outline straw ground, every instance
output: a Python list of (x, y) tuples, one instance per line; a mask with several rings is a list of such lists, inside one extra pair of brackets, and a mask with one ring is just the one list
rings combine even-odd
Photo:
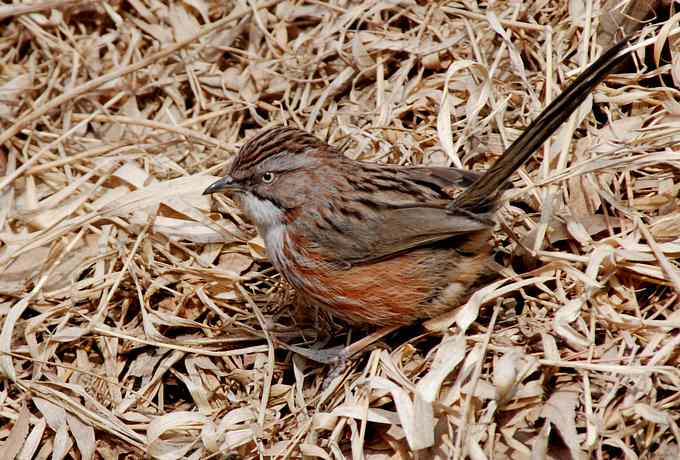
[(460, 166), (481, 170), (487, 167), (562, 87), (611, 42), (597, 0), (495, 1), (478, 10), (480, 2), (256, 0), (230, 2), (137, 0), (101, 2), (54, 0), (0, 6), (0, 415), (0, 458), (301, 458), (465, 458), (677, 458), (680, 445), (678, 299), (680, 123), (680, 52), (672, 18), (644, 35), (653, 43), (638, 46), (635, 62), (601, 85), (573, 118), (516, 177), (494, 235), (498, 263), (505, 267), (499, 278), (449, 315), (386, 335), (340, 369), (332, 363), (333, 353), (373, 332), (350, 329), (302, 308), (267, 261), (262, 242), (228, 199), (201, 197), (201, 190), (223, 172), (244, 139), (262, 127), (284, 123), (308, 129), (357, 158), (378, 162)]

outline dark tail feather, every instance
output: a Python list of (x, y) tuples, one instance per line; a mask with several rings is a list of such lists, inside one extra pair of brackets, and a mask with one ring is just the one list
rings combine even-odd
[(523, 164), (530, 158), (533, 154), (571, 115), (587, 97), (596, 86), (620, 63), (626, 59), (627, 54), (618, 54), (628, 45), (628, 37), (613, 46), (592, 64), (555, 99), (539, 115), (494, 164), (494, 165), (453, 200), (451, 208), (474, 211), (491, 211), (508, 178)]

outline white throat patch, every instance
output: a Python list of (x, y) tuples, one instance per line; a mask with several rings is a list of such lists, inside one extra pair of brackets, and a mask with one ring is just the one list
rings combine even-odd
[(264, 240), (269, 255), (277, 265), (283, 249), (284, 227), (282, 222), (283, 214), (272, 202), (258, 198), (249, 191), (241, 195), (241, 204), (245, 213), (257, 227), (260, 234)]
[(280, 224), (283, 217), (282, 213), (271, 201), (258, 198), (254, 194), (247, 192), (242, 195), (242, 206), (246, 214), (258, 227), (263, 229), (270, 226)]

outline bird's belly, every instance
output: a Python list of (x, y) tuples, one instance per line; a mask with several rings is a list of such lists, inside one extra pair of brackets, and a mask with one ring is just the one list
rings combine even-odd
[(393, 325), (408, 324), (420, 318), (433, 316), (459, 304), (467, 294), (470, 286), (478, 279), (488, 257), (488, 251), (476, 252), (472, 255), (462, 255), (453, 248), (431, 247), (416, 249), (382, 260), (344, 267), (322, 261), (309, 251), (293, 253), (285, 243), (282, 253), (273, 258), (275, 265), (302, 298), (303, 302), (322, 308), (334, 316), (353, 324)]

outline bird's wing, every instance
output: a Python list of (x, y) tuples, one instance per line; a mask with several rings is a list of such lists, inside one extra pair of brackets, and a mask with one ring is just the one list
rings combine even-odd
[(392, 257), (412, 249), (455, 238), (491, 228), (493, 224), (490, 214), (476, 215), (462, 211), (447, 209), (448, 200), (438, 200), (437, 202), (392, 204), (375, 202), (368, 203), (364, 202), (359, 206), (354, 206), (354, 214), (333, 213), (333, 219), (322, 219), (312, 225), (322, 226), (321, 231), (314, 229), (303, 229), (310, 250), (328, 262), (350, 265), (360, 264)]

